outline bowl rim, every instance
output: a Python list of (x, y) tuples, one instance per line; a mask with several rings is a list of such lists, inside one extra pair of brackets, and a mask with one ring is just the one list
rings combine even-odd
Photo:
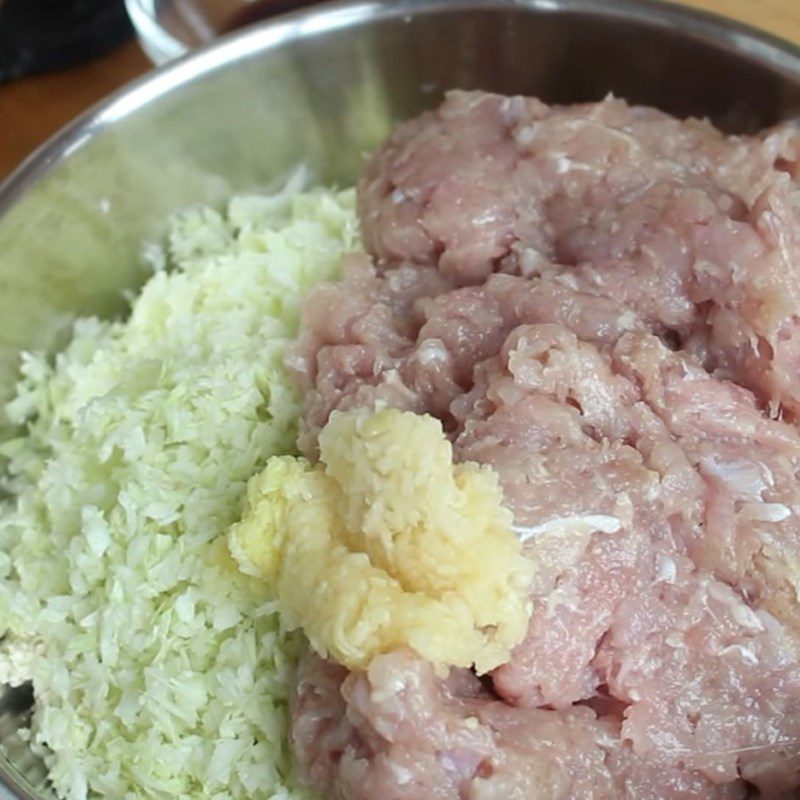
[[(160, 25), (153, 15), (147, 11), (142, 0), (124, 0), (126, 10), (134, 27), (140, 45), (147, 55), (159, 66), (180, 57), (189, 52), (190, 48)], [(159, 60), (155, 57), (157, 53), (164, 58)]]
[[(748, 56), (785, 74), (800, 83), (800, 46), (749, 25), (715, 13), (663, 0), (575, 0), (334, 0), (316, 4), (268, 19), (239, 31), (235, 31), (163, 65), (156, 67), (118, 89), (92, 106), (49, 138), (22, 161), (0, 184), (0, 222), (23, 197), (74, 153), (83, 148), (97, 135), (151, 102), (213, 73), (230, 62), (242, 60), (278, 48), (284, 43), (370, 22), (398, 19), (409, 21), (415, 16), (472, 10), (491, 11), (511, 10), (543, 14), (588, 14), (603, 18), (638, 21), (656, 28), (678, 30), (688, 37), (710, 43), (725, 44), (736, 53)], [(18, 772), (3, 754), (0, 758), (0, 800), (40, 800), (20, 782)]]
[(500, 11), (511, 9), (543, 14), (592, 15), (602, 18), (638, 21), (656, 28), (678, 30), (688, 37), (711, 43), (724, 44), (734, 51), (785, 73), (800, 82), (800, 46), (744, 23), (707, 11), (664, 0), (580, 0), (333, 0), (312, 5), (268, 19), (239, 31), (235, 31), (163, 65), (156, 67), (118, 89), (69, 122), (28, 155), (0, 184), (0, 221), (26, 193), (102, 131), (151, 102), (223, 68), (228, 62), (242, 60), (277, 48), (287, 42), (311, 37), (343, 28), (399, 18), (408, 21), (415, 16), (471, 10)]

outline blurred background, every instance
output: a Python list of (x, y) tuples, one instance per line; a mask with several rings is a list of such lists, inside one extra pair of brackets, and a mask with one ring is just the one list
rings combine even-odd
[[(59, 128), (117, 88), (157, 65), (169, 61), (223, 34), (264, 18), (310, 4), (310, 0), (0, 0), (0, 180)], [(800, 0), (683, 0), (684, 4), (734, 17), (800, 44)], [(600, 5), (615, 0), (595, 0)]]

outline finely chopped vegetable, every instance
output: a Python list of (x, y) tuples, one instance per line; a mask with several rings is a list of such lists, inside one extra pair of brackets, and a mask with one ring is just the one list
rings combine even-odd
[(9, 496), (0, 507), (0, 627), (7, 632), (0, 653), (0, 676), (11, 682), (32, 680), (37, 698), (29, 740), (45, 758), (57, 793), (72, 800), (92, 794), (113, 798), (284, 798), (305, 796), (294, 788), (286, 731), (286, 702), (297, 643), (282, 627), (262, 584), (241, 574), (228, 554), (224, 532), (240, 515), (248, 479), (273, 455), (293, 452), (300, 406), (281, 363), (285, 344), (297, 331), (300, 299), (311, 285), (336, 274), (341, 253), (358, 246), (353, 193), (310, 192), (298, 194), (288, 190), (276, 196), (244, 196), (233, 199), (224, 215), (207, 207), (184, 211), (172, 219), (166, 254), (155, 251), (155, 273), (132, 304), (128, 321), (78, 320), (70, 346), (52, 362), (41, 355), (25, 355), (17, 394), (6, 413), (25, 433), (1, 446), (8, 463), (4, 487)]

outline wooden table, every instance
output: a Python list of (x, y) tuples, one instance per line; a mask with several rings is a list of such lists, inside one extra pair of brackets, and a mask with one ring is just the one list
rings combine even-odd
[[(150, 64), (138, 46), (131, 41), (112, 54), (89, 64), (57, 73), (25, 78), (0, 87), (0, 179), (36, 147), (72, 118), (112, 91), (148, 69)], [(683, 0), (688, 5), (729, 15), (800, 44), (800, 0)]]

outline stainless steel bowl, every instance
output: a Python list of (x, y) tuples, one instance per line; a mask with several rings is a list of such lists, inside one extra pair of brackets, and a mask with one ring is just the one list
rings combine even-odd
[[(268, 184), (298, 162), (306, 162), (324, 182), (352, 183), (365, 153), (375, 145), (396, 121), (437, 103), (446, 87), (461, 87), (540, 95), (544, 100), (564, 102), (596, 99), (610, 92), (682, 115), (708, 116), (730, 132), (753, 131), (800, 111), (800, 49), (728, 21), (651, 0), (389, 0), (327, 5), (279, 19), (226, 39), (137, 81), (72, 124), (43, 147), (0, 188), (0, 401), (10, 393), (20, 349), (57, 346), (75, 314), (115, 315), (124, 309), (123, 292), (143, 281), (139, 255), (142, 240), (158, 236), (168, 210), (185, 203), (219, 200), (232, 190)], [(24, 718), (25, 694), (10, 692), (0, 699), (0, 736), (14, 763), (0, 756), (0, 799), (42, 797), (44, 771), (12, 733)]]

